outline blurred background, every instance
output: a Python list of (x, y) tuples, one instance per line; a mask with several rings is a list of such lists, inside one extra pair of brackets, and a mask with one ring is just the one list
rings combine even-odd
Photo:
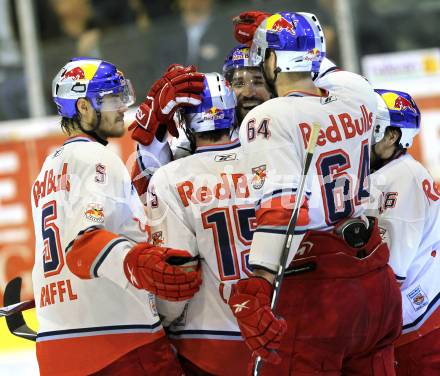
[[(231, 0), (0, 0), (0, 305), (2, 305), (2, 292), (7, 281), (18, 275), (24, 278), (22, 299), (32, 297), (30, 274), (33, 262), (33, 231), (29, 200), (31, 185), (45, 156), (63, 140), (51, 98), (51, 81), (58, 70), (73, 56), (90, 56), (108, 60), (117, 65), (134, 84), (138, 103), (142, 101), (150, 85), (171, 63), (196, 64), (201, 72), (221, 71), (224, 58), (234, 45), (231, 18), (244, 10), (264, 10), (272, 13), (283, 10), (315, 12), (323, 26), (326, 37), (328, 56), (344, 69), (362, 73), (378, 88), (391, 88), (406, 91), (413, 95), (422, 111), (422, 130), (410, 152), (440, 181), (440, 18), (440, 1), (436, 0), (294, 0), (253, 1)], [(0, 375), (37, 375), (33, 344), (7, 334), (4, 319), (0, 319)], [(133, 146), (129, 137), (111, 143), (111, 147), (130, 165)]]

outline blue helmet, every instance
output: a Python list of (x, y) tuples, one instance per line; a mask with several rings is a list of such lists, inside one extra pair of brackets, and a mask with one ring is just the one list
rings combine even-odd
[(375, 125), (373, 132), (373, 143), (379, 142), (383, 137), (388, 126), (398, 127), (401, 131), (402, 135), (399, 144), (402, 148), (407, 148), (412, 145), (413, 139), (420, 129), (421, 114), (415, 102), (408, 93), (393, 90), (375, 89), (378, 102), (378, 108)]
[(250, 56), (251, 64), (255, 66), (264, 62), (266, 51), (268, 48), (275, 51), (277, 58), (277, 67), (280, 72), (318, 72), (321, 62), (324, 58), (326, 52), (324, 35), (319, 22), (315, 15), (309, 13), (279, 12), (265, 19), (259, 26), (255, 32), (250, 52)]
[(202, 93), (202, 101), (200, 105), (192, 107), (186, 107), (184, 111), (184, 115), (187, 125), (193, 132), (197, 133), (215, 130), (228, 129), (234, 126), (235, 118), (236, 97), (228, 81), (221, 75), (215, 72), (205, 74), (204, 85), (204, 89)]
[(77, 114), (76, 103), (79, 98), (86, 98), (90, 100), (95, 111), (101, 111), (102, 104), (104, 96), (110, 94), (118, 94), (121, 100), (121, 104), (128, 106), (135, 102), (135, 98), (134, 91), (129, 80), (126, 80), (121, 72), (111, 63), (101, 60), (91, 58), (81, 57), (79, 58), (74, 58), (61, 69), (55, 77), (52, 84), (52, 93), (54, 101), (57, 106), (59, 115), (68, 118), (72, 118)]
[(236, 69), (246, 67), (251, 67), (249, 56), (249, 47), (245, 45), (241, 44), (232, 49), (225, 59), (223, 67), (223, 76), (227, 77), (229, 75)]

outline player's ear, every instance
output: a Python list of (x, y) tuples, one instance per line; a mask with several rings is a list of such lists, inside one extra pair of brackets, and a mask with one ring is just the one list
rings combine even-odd
[(76, 105), (78, 117), (82, 128), (86, 130), (93, 129), (93, 125), (96, 120), (96, 118), (95, 111), (90, 101), (85, 98), (81, 98), (77, 101)]
[(274, 79), (274, 72), (276, 67), (277, 62), (276, 53), (271, 49), (266, 49), (266, 54), (264, 64), (264, 69), (269, 79)]
[(388, 127), (386, 130), (384, 138), (385, 138), (387, 145), (391, 146), (392, 145), (396, 144), (399, 140), (401, 136), (401, 132), (400, 130), (393, 127)]
[(76, 106), (78, 114), (80, 114), (80, 116), (85, 116), (89, 110), (90, 104), (87, 99), (83, 98), (79, 98), (77, 102), (76, 101)]

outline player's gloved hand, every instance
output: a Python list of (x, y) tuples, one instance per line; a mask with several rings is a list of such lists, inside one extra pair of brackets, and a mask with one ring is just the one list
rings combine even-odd
[(177, 109), (186, 106), (193, 106), (201, 103), (201, 93), (204, 87), (203, 81), (205, 76), (201, 73), (198, 73), (195, 66), (184, 67), (178, 64), (174, 64), (169, 66), (167, 70), (163, 76), (153, 84), (144, 102), (138, 107), (135, 119), (128, 129), (132, 131), (131, 137), (142, 144), (147, 145), (151, 144), (155, 136), (160, 124), (165, 124), (167, 129), (171, 135), (178, 137), (178, 132), (173, 118)]
[(271, 299), (273, 291), (273, 286), (265, 279), (261, 277), (252, 277), (248, 279), (242, 279), (232, 286), (231, 295), (228, 303), (240, 327), (241, 333), (244, 338), (247, 345), (253, 353), (254, 356), (260, 356), (264, 361), (276, 364), (281, 363), (281, 357), (274, 351), (280, 347), (280, 340), (287, 329), (287, 325), (284, 319), (275, 317), (270, 307)]
[(234, 34), (235, 39), (239, 42), (250, 46), (252, 42), (254, 34), (257, 28), (263, 20), (272, 14), (264, 12), (258, 11), (249, 11), (247, 12), (242, 12), (237, 16), (233, 18)]
[(139, 243), (131, 249), (124, 259), (124, 272), (129, 281), (138, 289), (145, 289), (161, 298), (172, 301), (178, 301), (190, 299), (199, 289), (202, 282), (201, 275), (201, 270), (197, 260), (186, 251), (160, 247), (145, 243)]

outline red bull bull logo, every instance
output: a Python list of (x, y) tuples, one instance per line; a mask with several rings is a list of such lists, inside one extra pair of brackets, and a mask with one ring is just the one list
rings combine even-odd
[(85, 79), (85, 74), (84, 70), (80, 67), (76, 67), (72, 69), (67, 71), (66, 71), (62, 77), (62, 80), (68, 79), (69, 78), (73, 80)]
[(417, 113), (417, 111), (414, 106), (412, 102), (408, 99), (396, 93), (392, 92), (388, 92), (383, 94), (382, 95), (382, 99), (383, 98), (387, 106), (390, 110), (395, 110), (402, 111), (409, 110), (415, 113)]
[(224, 111), (216, 107), (211, 107), (209, 110), (204, 113), (203, 120), (216, 120), (223, 119), (224, 117)]
[(318, 61), (321, 55), (320, 51), (316, 48), (314, 48), (312, 49), (307, 51), (307, 53), (304, 59), (304, 60), (309, 61)]
[(394, 105), (395, 107), (401, 109), (399, 110), (404, 110), (408, 109), (414, 112), (416, 112), (416, 111), (411, 102), (407, 99), (401, 96), (398, 96), (398, 97), (395, 101)]
[(88, 64), (84, 64), (80, 66), (76, 66), (70, 69), (66, 70), (62, 76), (62, 81), (69, 79), (74, 81), (86, 79), (88, 80), (92, 79), (95, 74), (97, 70), (98, 66), (97, 64), (89, 63)]
[(267, 30), (272, 30), (278, 32), (280, 32), (284, 30), (288, 32), (295, 37), (296, 33), (295, 31), (298, 20), (294, 20), (293, 23), (288, 21), (280, 15), (276, 14), (268, 18), (266, 25), (267, 26)]

